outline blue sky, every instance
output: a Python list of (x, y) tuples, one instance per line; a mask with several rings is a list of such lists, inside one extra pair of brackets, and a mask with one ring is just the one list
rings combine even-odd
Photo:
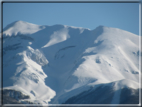
[(20, 20), (40, 25), (49, 25), (60, 24), (86, 28), (93, 29), (100, 25), (111, 27), (119, 28), (133, 33), (138, 35), (139, 33), (139, 3), (4, 3), (3, 6), (3, 27), (15, 21)]

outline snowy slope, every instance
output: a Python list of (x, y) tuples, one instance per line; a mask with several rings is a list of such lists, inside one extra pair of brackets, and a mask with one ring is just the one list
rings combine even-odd
[[(128, 87), (134, 89), (139, 89), (139, 75), (141, 75), (139, 68), (139, 58), (141, 52), (139, 48), (139, 36), (123, 30), (115, 28), (100, 26), (93, 30), (91, 30), (84, 28), (80, 28), (69, 26), (64, 25), (42, 26), (37, 25), (21, 21), (17, 21), (9, 25), (4, 29), (3, 36), (3, 84), (5, 88), (16, 90), (20, 91), (30, 96), (30, 99), (25, 99), (35, 103), (46, 103), (57, 104), (63, 103), (73, 96), (77, 95), (82, 92), (89, 89), (90, 87), (94, 87), (100, 84), (108, 84), (114, 82), (117, 84), (112, 87), (116, 90), (121, 90), (118, 88), (124, 87)], [(113, 95), (118, 97), (120, 93), (118, 95), (117, 93)]]

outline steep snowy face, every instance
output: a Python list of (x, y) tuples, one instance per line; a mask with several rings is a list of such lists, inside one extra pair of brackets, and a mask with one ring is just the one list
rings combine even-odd
[[(37, 49), (35, 50), (29, 46), (28, 45), (27, 49), (21, 52), (16, 53), (18, 54), (13, 54), (12, 58), (8, 58), (6, 57), (8, 53), (8, 51), (4, 56), (5, 61), (7, 58), (7, 62), (3, 63), (4, 68), (3, 71), (3, 81), (4, 87), (7, 86), (13, 86), (14, 89), (17, 90), (17, 87), (24, 89), (25, 93), (30, 96), (31, 99), (30, 100), (31, 102), (40, 103), (47, 103), (56, 95), (54, 90), (53, 90), (45, 84), (45, 79), (47, 76), (42, 69), (42, 66), (44, 66), (48, 65), (48, 61), (42, 53)], [(39, 99), (38, 100), (38, 101), (35, 100)], [(16, 51), (15, 49), (14, 51)], [(23, 90), (22, 91), (23, 93)]]
[[(63, 95), (62, 95), (57, 99), (61, 99), (65, 97), (65, 99), (69, 98), (76, 95), (76, 93), (80, 93), (80, 87), (89, 86), (95, 86), (96, 84), (109, 83), (114, 81), (125, 80), (123, 79), (134, 81), (134, 83), (139, 83), (139, 77), (140, 73), (139, 66), (140, 66), (139, 61), (140, 54), (139, 45), (139, 36), (133, 34), (119, 29), (113, 28), (103, 27), (101, 26), (92, 31), (91, 35), (86, 36), (86, 41), (89, 37), (89, 42), (83, 46), (83, 49), (80, 55), (77, 59), (72, 68), (70, 72), (73, 72), (69, 76), (66, 81), (66, 83), (64, 86), (65, 91)], [(127, 87), (131, 87), (133, 88), (132, 82), (129, 82), (129, 84), (127, 84)], [(62, 99), (60, 103), (64, 101)], [(53, 103), (54, 101), (56, 102), (58, 100), (54, 100)]]
[[(83, 92), (91, 87), (95, 87), (96, 85), (103, 84), (116, 83), (113, 87), (116, 91), (122, 89), (119, 87), (125, 87), (134, 89), (138, 89), (139, 77), (140, 73), (139, 66), (140, 66), (139, 61), (140, 54), (141, 52), (139, 48), (139, 36), (126, 31), (115, 28), (100, 26), (93, 30), (82, 28), (78, 28), (70, 26), (61, 25), (47, 26), (40, 26), (32, 24), (25, 22), (19, 21), (11, 24), (4, 29), (3, 38), (3, 84), (5, 89), (9, 89), (16, 90), (18, 86), (18, 92), (20, 91), (24, 93), (30, 97), (29, 99), (23, 99), (36, 103), (45, 103), (58, 104), (62, 103), (66, 101), (70, 98)], [(120, 93), (115, 95), (120, 96)]]
[(90, 78), (94, 78), (99, 82), (109, 82), (118, 80), (123, 79), (129, 79), (133, 80), (137, 82), (139, 81), (139, 71), (140, 73), (139, 66), (140, 66), (139, 63), (138, 58), (139, 60), (139, 38), (138, 36), (122, 30), (114, 28), (102, 27), (97, 29), (93, 31), (95, 32), (99, 32), (99, 30), (102, 30), (102, 33), (94, 40), (90, 41), (90, 45), (87, 47), (82, 56), (82, 58), (86, 61), (83, 61), (73, 74), (74, 76), (83, 77), (84, 79), (84, 76)]

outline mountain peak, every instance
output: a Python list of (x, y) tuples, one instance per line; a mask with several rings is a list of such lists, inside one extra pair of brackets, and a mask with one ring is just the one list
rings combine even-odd
[(40, 30), (41, 30), (40, 26), (35, 24), (30, 23), (19, 20), (20, 21), (16, 21), (8, 25), (4, 28), (3, 33), (5, 36), (10, 36), (20, 34), (31, 34), (36, 32)]
[(16, 24), (19, 23), (29, 23), (21, 20), (16, 20), (18, 21), (12, 22)]
[(8, 28), (21, 24), (25, 24), (29, 22), (23, 22), (25, 21), (17, 20), (19, 21), (15, 21), (9, 24), (5, 27), (3, 31), (7, 30)]

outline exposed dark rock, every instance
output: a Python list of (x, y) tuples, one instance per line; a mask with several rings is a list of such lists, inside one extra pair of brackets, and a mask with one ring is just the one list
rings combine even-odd
[[(91, 89), (83, 92), (77, 95), (70, 98), (63, 103), (64, 104), (111, 104), (111, 102), (113, 99), (113, 98), (115, 91), (113, 89), (113, 84), (107, 86), (106, 85), (102, 85), (98, 87), (95, 89)], [(121, 89), (120, 99), (117, 99), (120, 101), (119, 104), (138, 104), (139, 102), (139, 89), (135, 90), (137, 89), (125, 88), (127, 87)]]
[(139, 89), (136, 90), (131, 88), (124, 88), (121, 90), (120, 99), (120, 104), (139, 104)]
[[(31, 98), (27, 95), (22, 94), (22, 92), (10, 89), (5, 89), (2, 91), (3, 95), (3, 100), (2, 98), (3, 104), (24, 104), (18, 100), (28, 99)], [(28, 104), (30, 104), (29, 102)]]

